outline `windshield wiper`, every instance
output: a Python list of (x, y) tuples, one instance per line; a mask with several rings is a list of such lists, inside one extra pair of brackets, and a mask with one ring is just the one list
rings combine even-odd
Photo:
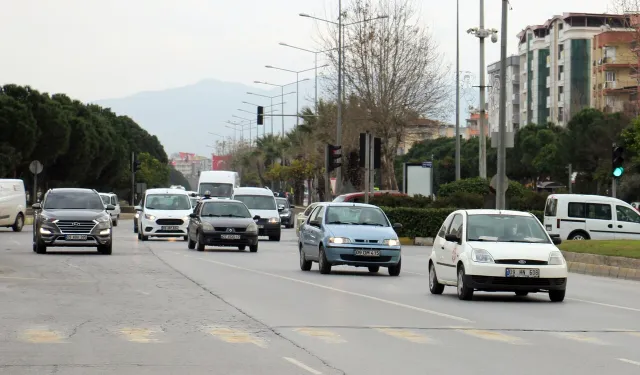
[(224, 215), (220, 215), (218, 216), (227, 217), (244, 218), (250, 218), (245, 216), (240, 215), (228, 214)]
[(497, 242), (501, 242), (516, 243), (540, 243), (540, 241), (535, 241), (517, 240), (501, 240)]
[(201, 217), (221, 217), (221, 215), (209, 214), (205, 214), (201, 215)]
[(466, 241), (471, 241), (488, 242), (496, 242), (497, 240), (481, 239), (469, 239)]
[(380, 226), (380, 227), (384, 226), (383, 224), (375, 223), (360, 223), (358, 225), (376, 226)]
[(351, 225), (354, 223), (350, 223), (338, 221), (331, 221), (333, 222), (329, 222), (326, 224), (339, 225)]

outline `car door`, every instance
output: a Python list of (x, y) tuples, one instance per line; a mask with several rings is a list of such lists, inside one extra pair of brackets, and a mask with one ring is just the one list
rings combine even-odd
[(585, 203), (586, 210), (585, 223), (586, 228), (592, 240), (612, 240), (616, 239), (616, 231), (613, 214), (612, 205), (611, 203)]
[(300, 232), (300, 238), (304, 252), (310, 256), (309, 248), (310, 249), (312, 245), (311, 242), (311, 238), (312, 238), (310, 234), (312, 227), (309, 222), (315, 217), (317, 212), (320, 208), (320, 206), (316, 206), (311, 212), (301, 227)]
[(436, 237), (432, 248), (432, 252), (434, 252), (436, 273), (439, 275), (443, 275), (445, 271), (441, 271), (441, 268), (447, 267), (443, 265), (445, 245), (445, 235), (447, 232), (453, 218), (455, 214), (452, 213), (446, 218), (441, 227)]
[(640, 240), (640, 215), (634, 209), (620, 205), (616, 205), (616, 221), (615, 230), (616, 232), (615, 237), (616, 239), (635, 240)]
[[(307, 245), (306, 254), (309, 254), (312, 259), (318, 259), (319, 253), (319, 245), (323, 237), (322, 223), (324, 215), (325, 210), (325, 206), (319, 206), (314, 212), (310, 218), (308, 224), (306, 225)], [(320, 224), (311, 224), (316, 221)]]
[[(451, 241), (446, 241), (444, 242), (443, 256), (441, 262), (442, 268), (441, 266), (442, 271), (440, 274), (443, 280), (452, 282), (457, 278), (456, 272), (457, 254), (461, 247), (459, 243)], [(463, 226), (464, 218), (462, 213), (456, 213), (453, 218), (446, 234), (451, 234), (455, 235), (462, 240), (464, 233), (464, 224)]]
[(197, 217), (189, 217), (189, 223), (187, 229), (189, 238), (195, 241), (196, 240), (196, 236), (197, 230), (199, 226), (202, 203), (198, 201), (198, 203), (194, 209), (193, 212), (196, 216)]

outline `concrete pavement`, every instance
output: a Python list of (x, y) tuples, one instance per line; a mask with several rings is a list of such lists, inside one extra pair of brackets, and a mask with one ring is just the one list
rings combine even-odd
[(512, 371), (522, 374), (560, 373), (601, 374), (607, 371), (619, 374), (639, 374), (640, 364), (640, 290), (638, 282), (571, 274), (565, 303), (551, 304), (545, 294), (519, 298), (511, 294), (476, 293), (473, 302), (458, 301), (453, 288), (447, 288), (442, 296), (429, 295), (427, 275), (428, 247), (403, 247), (403, 273), (397, 278), (387, 276), (386, 269), (372, 276), (364, 269), (337, 267), (331, 275), (320, 275), (315, 264), (311, 272), (300, 271), (294, 230), (285, 230), (281, 243), (262, 241), (258, 253), (210, 249), (204, 253), (188, 250), (185, 242), (160, 240), (137, 242), (130, 221), (122, 221), (115, 231), (117, 237), (113, 255), (62, 253), (37, 255), (31, 251), (31, 233), (0, 232), (0, 374), (326, 374), (423, 374), (434, 371), (444, 374), (498, 374)]

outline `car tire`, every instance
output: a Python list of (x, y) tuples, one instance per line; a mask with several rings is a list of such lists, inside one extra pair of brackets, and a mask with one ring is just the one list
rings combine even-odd
[(552, 290), (550, 291), (549, 292), (549, 297), (552, 302), (562, 302), (565, 298), (566, 290)]
[(460, 300), (471, 300), (473, 297), (474, 289), (468, 287), (464, 284), (465, 270), (463, 264), (458, 268), (457, 277), (457, 295)]
[(239, 248), (238, 249), (241, 251), (245, 251), (246, 247), (246, 245), (241, 245), (237, 247)]
[(310, 271), (312, 267), (312, 261), (310, 261), (306, 260), (306, 257), (303, 250), (302, 249), (300, 245), (299, 247), (300, 269), (303, 271)]
[(331, 264), (327, 261), (326, 256), (323, 245), (320, 245), (319, 250), (319, 270), (321, 274), (330, 274), (331, 272), (331, 268), (332, 268)]
[(279, 234), (276, 236), (269, 236), (269, 239), (270, 241), (274, 241), (279, 242), (281, 238), (281, 235)]
[(430, 263), (429, 268), (429, 289), (431, 293), (432, 294), (439, 295), (443, 293), (445, 287), (443, 284), (439, 283), (436, 272), (434, 263)]
[(133, 232), (136, 233), (138, 233), (138, 229), (137, 226), (134, 226)]
[(187, 243), (188, 249), (192, 250), (195, 249), (196, 245), (196, 242), (191, 240), (192, 239), (188, 238), (188, 245)]
[(368, 270), (371, 273), (375, 273), (379, 272), (380, 267), (378, 266), (370, 266), (369, 265)]
[(251, 245), (249, 246), (250, 252), (254, 253), (258, 251), (258, 244), (254, 245)]
[(98, 248), (98, 252), (104, 255), (111, 255), (112, 253), (112, 247), (113, 243), (112, 242), (108, 242), (110, 243), (106, 245), (99, 245)]
[(205, 250), (205, 246), (203, 242), (201, 237), (202, 237), (200, 233), (199, 232), (196, 236), (197, 240), (196, 243), (196, 247), (197, 251), (202, 252)]
[(189, 239), (189, 237), (187, 236), (183, 236), (183, 241), (188, 241)]
[(526, 291), (516, 291), (515, 294), (516, 296), (523, 297), (527, 296), (530, 293)]
[(37, 254), (44, 254), (47, 252), (47, 248), (43, 241), (36, 239), (35, 244), (35, 249), (34, 249)]
[(18, 213), (15, 220), (13, 225), (11, 227), (14, 232), (21, 232), (24, 226), (24, 217), (22, 213)]
[(118, 225), (118, 218), (116, 218), (112, 223), (114, 227), (117, 227)]
[(140, 238), (142, 241), (147, 241), (149, 240), (149, 236), (147, 236), (143, 234), (142, 235), (141, 233)]
[(390, 276), (396, 277), (400, 275), (401, 271), (401, 258), (396, 265), (388, 267), (388, 272)]

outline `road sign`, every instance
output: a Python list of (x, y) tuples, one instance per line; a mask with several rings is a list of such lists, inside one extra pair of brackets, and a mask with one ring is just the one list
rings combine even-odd
[[(493, 176), (490, 182), (490, 186), (491, 190), (495, 193), (497, 193), (497, 182), (498, 176), (497, 174)], [(505, 176), (504, 192), (503, 193), (507, 191), (508, 189), (509, 183), (509, 179)]]
[(37, 160), (35, 160), (31, 162), (29, 166), (29, 170), (35, 175), (40, 174), (43, 170), (43, 165)]
[(432, 168), (432, 162), (430, 161), (426, 161), (422, 162), (422, 168)]

